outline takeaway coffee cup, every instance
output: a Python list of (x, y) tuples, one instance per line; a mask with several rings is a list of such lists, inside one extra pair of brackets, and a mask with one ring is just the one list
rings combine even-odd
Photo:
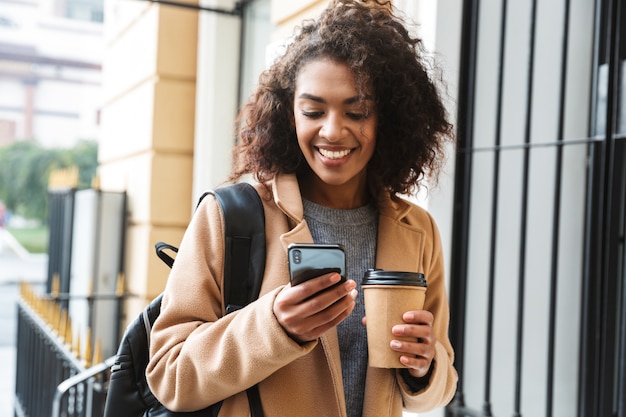
[(365, 274), (362, 284), (365, 302), (365, 310), (367, 321), (367, 330), (369, 366), (381, 368), (403, 368), (400, 358), (401, 354), (391, 349), (390, 344), (391, 340), (412, 340), (412, 338), (394, 336), (391, 331), (393, 326), (404, 323), (401, 316), (406, 312), (412, 310), (418, 310), (423, 308), (426, 290), (426, 280), (423, 274), (419, 273), (370, 269)]

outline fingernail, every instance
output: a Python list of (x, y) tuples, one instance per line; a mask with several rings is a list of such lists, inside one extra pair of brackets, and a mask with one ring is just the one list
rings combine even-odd
[(353, 299), (354, 301), (357, 298), (358, 292), (356, 289), (353, 289), (350, 293), (350, 295)]
[(392, 348), (399, 348), (401, 347), (401, 343), (400, 342), (396, 340), (392, 340), (390, 344)]

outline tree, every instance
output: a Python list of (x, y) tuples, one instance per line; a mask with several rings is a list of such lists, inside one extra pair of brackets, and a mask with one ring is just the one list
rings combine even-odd
[(98, 165), (97, 162), (97, 145), (94, 141), (79, 141), (73, 148), (68, 150), (69, 158), (71, 161), (71, 166), (76, 166), (79, 170), (79, 175), (78, 188), (87, 188), (91, 186), (92, 180), (96, 174)]
[(97, 144), (92, 141), (80, 141), (71, 149), (51, 148), (45, 148), (35, 142), (29, 141), (20, 141), (0, 149), (0, 200), (4, 201), (7, 209), (26, 218), (39, 220), (45, 222), (47, 215), (48, 182), (51, 171), (74, 166), (79, 167), (79, 188), (89, 187), (91, 180), (97, 169)]

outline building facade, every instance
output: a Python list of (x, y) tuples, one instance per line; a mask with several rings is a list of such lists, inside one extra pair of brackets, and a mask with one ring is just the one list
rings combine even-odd
[(0, 5), (0, 147), (21, 140), (35, 140), (47, 147), (71, 147), (80, 139), (99, 140), (99, 111), (101, 103), (102, 19), (102, 1), (74, 2), (19, 0), (15, 1), (1, 0)]

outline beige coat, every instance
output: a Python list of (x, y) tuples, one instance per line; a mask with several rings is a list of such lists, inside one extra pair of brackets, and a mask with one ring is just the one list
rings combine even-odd
[[(291, 242), (313, 242), (305, 220), (298, 185), (294, 176), (279, 176), (274, 182), (273, 197), (260, 186), (256, 188), (264, 198), (266, 227), (267, 261), (260, 298), (243, 309), (225, 316), (222, 296), (224, 248), (221, 213), (213, 196), (207, 196), (198, 208), (186, 232), (166, 287), (161, 314), (153, 328), (151, 342), (151, 360), (147, 369), (148, 381), (153, 392), (164, 405), (175, 411), (195, 410), (226, 399), (219, 416), (247, 416), (249, 411), (244, 389), (258, 383), (265, 417), (346, 417), (337, 332), (333, 329), (316, 341), (300, 345), (289, 337), (275, 318), (272, 308), (276, 294), (289, 282), (287, 248)], [(396, 202), (387, 199), (380, 209), (376, 268), (424, 272), (428, 282), (425, 307), (435, 315), (434, 330), (437, 340), (434, 371), (429, 386), (417, 393), (412, 393), (396, 370), (368, 368), (363, 417), (402, 416), (402, 410), (421, 412), (443, 406), (450, 401), (455, 391), (457, 375), (453, 365), (453, 351), (447, 335), (449, 314), (444, 282), (443, 258), (437, 227), (427, 212), (417, 206), (404, 201)]]

